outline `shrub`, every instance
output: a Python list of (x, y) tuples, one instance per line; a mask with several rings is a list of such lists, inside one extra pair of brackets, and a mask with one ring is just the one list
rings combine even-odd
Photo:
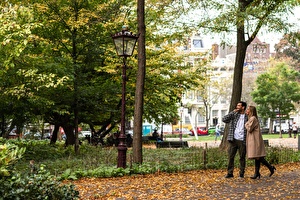
[[(80, 147), (80, 153), (75, 155), (73, 147), (65, 148), (63, 144), (59, 142), (56, 146), (52, 146), (42, 141), (35, 141), (34, 143), (22, 141), (19, 141), (26, 149), (24, 157), (14, 166), (22, 173), (28, 171), (28, 165), (29, 159), (33, 159), (32, 152), (38, 159), (36, 164), (46, 164), (49, 173), (55, 175), (57, 179), (77, 179), (83, 177), (113, 177), (126, 175), (154, 173), (158, 171), (163, 172), (176, 172), (203, 169), (226, 169), (228, 161), (227, 152), (218, 148), (209, 148), (205, 149), (201, 147), (194, 147), (179, 149), (163, 148), (161, 149), (153, 148), (149, 145), (142, 149), (143, 153), (143, 165), (135, 165), (132, 160), (132, 149), (128, 147), (127, 156), (127, 169), (120, 169), (116, 168), (117, 162), (118, 151), (116, 147), (107, 147), (93, 146), (83, 143)], [(296, 151), (292, 149), (280, 147), (270, 147), (266, 149), (267, 153), (267, 160), (274, 164), (300, 161), (300, 151)], [(236, 155), (235, 167), (239, 167), (239, 155)], [(253, 160), (247, 160), (247, 166), (255, 165)], [(27, 148), (31, 149), (28, 154)], [(15, 140), (16, 144), (19, 142)]]
[(10, 176), (11, 170), (13, 169), (11, 169), (14, 163), (21, 158), (25, 151), (25, 148), (19, 148), (18, 146), (10, 144), (2, 144), (4, 145), (0, 145), (0, 178), (7, 176)]
[(37, 171), (32, 160), (30, 164), (31, 168), (31, 173), (25, 173), (21, 174), (16, 172), (13, 165), (21, 158), (25, 151), (25, 148), (21, 148), (13, 144), (7, 143), (0, 146), (0, 199), (11, 200), (25, 199), (38, 200), (50, 199), (57, 200), (69, 200), (78, 199), (79, 195), (79, 192), (75, 190), (74, 185), (65, 185), (56, 180), (56, 177), (52, 175), (46, 171), (43, 164)]
[(24, 175), (17, 174), (17, 173), (10, 177), (2, 178), (0, 181), (1, 188), (0, 191), (0, 195), (3, 199), (8, 200), (24, 199), (39, 200), (49, 199), (58, 200), (73, 200), (79, 198), (79, 192), (75, 190), (74, 185), (69, 185), (61, 184), (54, 176), (49, 174), (44, 168), (42, 165), (36, 174)]

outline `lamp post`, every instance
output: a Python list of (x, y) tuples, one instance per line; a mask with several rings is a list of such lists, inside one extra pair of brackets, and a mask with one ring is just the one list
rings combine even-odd
[(181, 119), (180, 122), (180, 135), (179, 136), (181, 142), (182, 140), (182, 133), (183, 119), (183, 114), (184, 108), (183, 110), (183, 106), (181, 103), (180, 114), (181, 114), (180, 119)]
[(126, 67), (127, 69), (126, 62), (126, 58), (132, 56), (137, 40), (139, 36), (135, 34), (132, 34), (132, 32), (128, 31), (128, 26), (123, 25), (125, 26), (122, 26), (122, 31), (112, 35), (112, 39), (113, 39), (116, 50), (118, 56), (123, 57), (122, 74), (122, 95), (121, 116), (121, 131), (119, 137), (119, 143), (117, 148), (118, 150), (118, 160), (117, 167), (120, 168), (126, 168), (126, 154), (127, 150), (126, 141), (125, 127), (126, 105)]

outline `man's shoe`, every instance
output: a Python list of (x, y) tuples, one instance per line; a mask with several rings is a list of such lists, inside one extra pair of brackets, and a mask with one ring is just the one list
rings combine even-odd
[(240, 178), (244, 178), (244, 174), (240, 174), (239, 176)]
[(224, 177), (227, 178), (233, 178), (234, 177), (233, 174), (228, 174)]

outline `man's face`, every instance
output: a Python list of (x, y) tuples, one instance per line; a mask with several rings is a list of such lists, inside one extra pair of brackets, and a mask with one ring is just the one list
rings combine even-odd
[(243, 108), (242, 103), (238, 103), (236, 107), (236, 108), (239, 112), (243, 111)]

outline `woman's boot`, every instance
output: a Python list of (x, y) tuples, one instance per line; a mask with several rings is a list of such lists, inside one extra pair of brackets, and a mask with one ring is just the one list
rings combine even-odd
[(276, 168), (269, 163), (268, 164), (268, 160), (267, 162), (264, 157), (262, 158), (260, 158), (260, 162), (266, 166), (269, 170), (270, 172), (270, 176), (269, 174), (270, 178), (274, 173), (276, 169)]
[(259, 159), (255, 159), (255, 174), (251, 177), (249, 178), (253, 179), (257, 179), (256, 178), (260, 179), (260, 175), (261, 176), (259, 172), (260, 170), (260, 160)]

